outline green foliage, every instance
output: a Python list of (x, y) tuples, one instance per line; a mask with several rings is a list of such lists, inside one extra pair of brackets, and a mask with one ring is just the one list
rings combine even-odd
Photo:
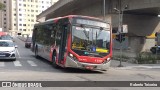
[(5, 5), (1, 3), (0, 4), (0, 10), (3, 10), (5, 7)]
[(126, 61), (131, 58), (127, 57), (129, 56), (124, 55), (120, 56), (122, 55), (114, 55), (113, 58), (115, 60), (120, 60), (121, 57), (122, 61)]
[(160, 60), (160, 55), (154, 55), (150, 53), (141, 52), (143, 53), (139, 53), (135, 59), (136, 59), (139, 64), (152, 64), (156, 63), (157, 60)]

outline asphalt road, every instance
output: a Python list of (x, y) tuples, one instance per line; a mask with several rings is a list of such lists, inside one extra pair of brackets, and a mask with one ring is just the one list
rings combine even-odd
[[(16, 38), (15, 39), (15, 44), (19, 45), (17, 50), (19, 53), (19, 55), (17, 55), (17, 60), (15, 61), (9, 61), (1, 60), (0, 63), (0, 80), (3, 81), (160, 81), (160, 73), (158, 70), (146, 69), (141, 69), (137, 68), (137, 69), (128, 68), (124, 68), (112, 67), (107, 71), (103, 72), (93, 71), (89, 71), (77, 69), (67, 69), (59, 68), (61, 69), (56, 69), (52, 67), (51, 63), (41, 58), (42, 59), (37, 59), (34, 57), (34, 53), (32, 53), (30, 49), (24, 47), (24, 42)], [(124, 88), (114, 87), (95, 87), (97, 88), (92, 88), (92, 90), (135, 90), (135, 88), (123, 87)], [(136, 90), (148, 90), (152, 89), (153, 90), (159, 90), (159, 88), (149, 88), (143, 87), (141, 88), (136, 88)], [(62, 90), (70, 90), (74, 89), (76, 88), (68, 88), (55, 88), (55, 90), (59, 89)], [(77, 88), (76, 89), (81, 90), (81, 89), (86, 90), (90, 90), (90, 88), (76, 87)], [(43, 88), (31, 88), (29, 90), (40, 90)], [(28, 90), (28, 88), (27, 88), (20, 89), (21, 90)], [(53, 90), (53, 88), (47, 88), (47, 90)], [(19, 89), (19, 88), (14, 89), (16, 90), (20, 90)], [(5, 89), (8, 90), (9, 88)]]

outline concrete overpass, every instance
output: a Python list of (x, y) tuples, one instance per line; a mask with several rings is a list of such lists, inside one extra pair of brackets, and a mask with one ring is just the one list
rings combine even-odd
[[(130, 52), (136, 52), (147, 51), (151, 48), (150, 47), (155, 45), (155, 43), (154, 38), (146, 38), (146, 36), (150, 35), (158, 31), (160, 31), (160, 18), (157, 17), (158, 14), (160, 14), (160, 0), (105, 0), (105, 10), (104, 7), (104, 0), (59, 0), (56, 4), (52, 6), (45, 11), (38, 15), (37, 18), (38, 21), (43, 21), (51, 18), (64, 16), (67, 15), (71, 14), (86, 15), (102, 18), (106, 20), (111, 23), (112, 23), (113, 27), (118, 27), (119, 22), (118, 15), (118, 14), (113, 8), (121, 9), (123, 12), (124, 13), (123, 18), (123, 24), (127, 24), (128, 26), (128, 35), (127, 48), (130, 48)], [(104, 16), (105, 14), (105, 18)]]

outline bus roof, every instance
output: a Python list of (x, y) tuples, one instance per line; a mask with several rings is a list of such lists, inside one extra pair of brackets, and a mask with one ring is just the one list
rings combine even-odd
[(69, 16), (58, 17), (46, 20), (47, 21), (43, 22), (35, 24), (36, 25), (42, 24), (43, 23), (43, 24), (46, 23), (50, 23), (54, 21), (55, 22), (61, 19), (68, 18), (75, 18), (73, 17), (85, 18), (92, 19), (104, 22), (106, 22), (101, 19), (96, 17), (87, 16), (79, 15), (67, 15)]
[(57, 20), (65, 18), (71, 18), (75, 17), (86, 18), (93, 19), (100, 20), (104, 21), (102, 19), (94, 17), (89, 16), (77, 15), (67, 15), (69, 16), (59, 17), (51, 19), (46, 20), (48, 21), (53, 20)]

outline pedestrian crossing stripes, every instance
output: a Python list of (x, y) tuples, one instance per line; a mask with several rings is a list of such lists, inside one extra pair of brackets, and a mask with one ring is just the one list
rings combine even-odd
[(38, 66), (37, 63), (33, 62), (35, 61), (30, 60), (22, 61), (17, 60), (15, 61), (11, 62), (13, 61), (10, 62), (0, 61), (0, 67), (4, 67), (9, 65), (13, 65), (12, 64), (16, 67), (29, 66), (33, 66), (34, 67)]
[(22, 66), (20, 62), (21, 61), (15, 61), (13, 62), (15, 66)]
[(37, 64), (36, 64), (32, 61), (28, 60), (27, 62), (32, 66), (37, 66)]

